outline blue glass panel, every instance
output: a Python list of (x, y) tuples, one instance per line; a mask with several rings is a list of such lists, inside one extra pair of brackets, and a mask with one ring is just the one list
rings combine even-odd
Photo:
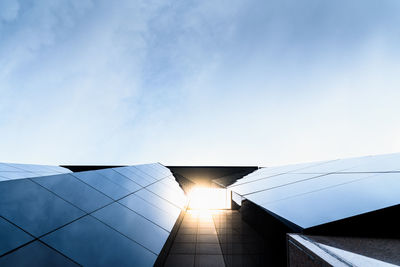
[(128, 168), (127, 169), (136, 174), (143, 177), (152, 183), (158, 180), (157, 179), (157, 178), (144, 171), (144, 170), (137, 167), (137, 165), (133, 166), (126, 167)]
[(148, 164), (148, 166), (155, 170), (163, 176), (166, 177), (164, 176), (172, 175), (171, 171), (169, 169), (158, 163), (154, 163), (152, 164)]
[(42, 240), (76, 262), (84, 266), (152, 266), (156, 260), (157, 256), (145, 248), (134, 242), (98, 220), (90, 216), (86, 216), (62, 228), (43, 237)]
[(259, 192), (246, 195), (245, 197), (255, 203), (263, 204), (280, 200), (303, 194), (308, 193), (330, 187), (337, 185), (346, 183), (365, 178), (375, 174), (361, 173), (344, 173), (340, 174), (332, 174), (319, 176), (316, 178), (305, 180), (295, 183), (291, 183), (277, 187), (273, 187), (269, 189)]
[(84, 171), (86, 172), (82, 172), (72, 173), (72, 175), (73, 175), (84, 182), (108, 196), (116, 200), (129, 194), (131, 193), (126, 189), (122, 187), (111, 181), (105, 177), (94, 171)]
[(336, 160), (327, 163), (309, 167), (301, 169), (301, 170), (295, 172), (302, 173), (325, 173), (323, 174), (342, 171), (346, 171), (353, 167), (357, 166), (361, 164), (366, 161), (369, 157), (359, 157), (355, 158), (352, 158)]
[(95, 171), (104, 176), (113, 182), (125, 188), (131, 192), (134, 192), (142, 188), (143, 187), (134, 182), (128, 178), (124, 176), (112, 169), (105, 169), (101, 170)]
[(400, 204), (400, 173), (382, 173), (370, 177), (317, 191), (270, 203), (263, 204), (262, 207), (304, 228), (310, 227), (349, 217), (395, 205)]
[(20, 169), (16, 168), (4, 163), (0, 163), (0, 172), (7, 171), (12, 171), (10, 172), (18, 171), (16, 172), (21, 171)]
[(0, 255), (1, 255), (26, 243), (34, 239), (33, 238), (33, 237), (27, 234), (23, 231), (18, 228), (0, 217)]
[(120, 200), (119, 202), (127, 207), (153, 222), (166, 230), (170, 232), (176, 222), (177, 216), (175, 217), (171, 214), (166, 212), (155, 206), (147, 202), (141, 198), (133, 194), (126, 197)]
[(150, 191), (167, 200), (173, 204), (180, 208), (183, 208), (185, 204), (186, 200), (184, 196), (177, 194), (175, 191), (171, 190), (164, 185), (158, 182), (146, 187), (146, 189)]
[(152, 168), (148, 165), (136, 165), (133, 167), (144, 173), (148, 175), (157, 180), (159, 180), (165, 177), (166, 176), (161, 173), (160, 173), (156, 170)]
[(232, 190), (241, 195), (244, 196), (244, 195), (260, 191), (277, 187), (292, 183), (303, 181), (309, 179), (314, 179), (322, 175), (320, 174), (305, 174), (287, 173), (263, 179), (244, 184), (233, 187)]
[(237, 181), (232, 185), (229, 187), (234, 187), (241, 184), (246, 183), (265, 178), (273, 176), (290, 172), (300, 172), (304, 169), (313, 166), (323, 165), (323, 164), (331, 162), (332, 161), (322, 161), (320, 162), (303, 163), (287, 165), (275, 167), (267, 168), (262, 168), (248, 175)]
[(38, 241), (36, 241), (19, 249), (12, 253), (0, 258), (0, 266), (8, 266), (12, 267), (16, 266), (20, 267), (24, 266), (28, 267), (39, 266), (37, 267), (48, 266), (79, 266), (72, 261), (65, 257), (61, 254)]
[(397, 154), (391, 154), (372, 156), (369, 157), (364, 160), (363, 163), (355, 167), (351, 168), (345, 171), (356, 172), (381, 172), (400, 171), (400, 153), (395, 153)]
[(112, 202), (113, 200), (105, 195), (94, 189), (90, 186), (84, 183), (73, 176), (69, 174), (61, 174), (59, 175), (42, 177), (32, 178), (33, 181), (38, 183), (56, 194), (66, 200), (78, 207), (86, 212), (91, 212)]
[(26, 171), (33, 172), (49, 172), (54, 173), (54, 171), (46, 166), (47, 165), (41, 165), (25, 164), (21, 164), (11, 163), (7, 165), (9, 165), (16, 168)]
[(171, 173), (167, 173), (163, 171), (157, 167), (157, 164), (147, 164), (143, 165), (136, 165), (134, 166), (138, 168), (143, 167), (143, 170), (147, 170), (145, 171), (155, 177), (159, 178), (163, 178), (169, 175), (171, 175)]
[(55, 172), (60, 173), (70, 173), (72, 172), (68, 169), (63, 167), (58, 166), (46, 165), (47, 168)]
[(169, 235), (169, 232), (168, 232), (124, 206), (116, 202), (91, 214), (111, 227), (155, 253), (159, 254)]
[(115, 168), (113, 169), (126, 177), (130, 179), (136, 183), (142, 186), (146, 186), (156, 181), (154, 179), (147, 175), (132, 167), (121, 167), (119, 168)]
[(164, 199), (161, 198), (155, 194), (145, 189), (143, 189), (134, 194), (142, 198), (151, 204), (175, 216), (178, 216), (181, 210), (181, 209), (170, 203)]
[(28, 179), (22, 179), (18, 180), (4, 181), (0, 183), (0, 215), (35, 236), (39, 236), (65, 224), (83, 215), (84, 212), (76, 208), (41, 186)]
[(28, 172), (0, 172), (0, 175), (3, 177), (10, 179), (17, 179), (33, 177), (37, 177), (38, 175), (34, 173)]

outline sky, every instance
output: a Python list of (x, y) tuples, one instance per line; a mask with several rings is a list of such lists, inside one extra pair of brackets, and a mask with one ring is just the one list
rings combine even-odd
[(251, 165), (266, 166), (396, 152), (400, 152), (400, 15), (400, 1), (396, 0), (248, 0), (192, 1), (146, 0), (142, 1), (128, 0), (111, 1), (103, 0), (0, 0), (0, 162), (51, 164), (128, 164), (160, 162), (166, 165)]

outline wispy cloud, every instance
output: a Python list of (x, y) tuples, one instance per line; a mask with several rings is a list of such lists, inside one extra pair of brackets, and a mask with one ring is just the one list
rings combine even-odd
[(400, 112), (396, 100), (400, 98), (399, 55), (400, 4), (396, 1), (312, 1), (172, 1), (39, 1), (6, 0), (0, 3), (0, 161), (55, 163), (87, 163), (110, 164), (159, 161), (168, 164), (258, 164), (263, 165), (367, 154), (400, 151), (400, 131), (395, 114)]

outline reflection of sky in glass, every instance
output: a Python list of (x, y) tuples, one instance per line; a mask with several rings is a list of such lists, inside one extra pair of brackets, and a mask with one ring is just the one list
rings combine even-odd
[(304, 228), (310, 227), (364, 213), (396, 205), (400, 202), (400, 197), (398, 193), (398, 188), (400, 188), (400, 173), (385, 173), (368, 177), (363, 179), (348, 183), (330, 187), (325, 189), (312, 192), (274, 202), (263, 204), (263, 207), (284, 218)]

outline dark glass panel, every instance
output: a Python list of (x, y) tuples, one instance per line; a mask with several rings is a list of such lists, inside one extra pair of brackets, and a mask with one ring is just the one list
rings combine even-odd
[(1, 255), (26, 243), (32, 240), (34, 238), (33, 237), (24, 232), (4, 219), (0, 217), (0, 255)]
[(141, 198), (133, 194), (126, 197), (120, 200), (119, 202), (127, 207), (141, 215), (170, 232), (176, 222), (177, 216), (174, 216), (149, 203)]
[(134, 194), (136, 195), (153, 205), (173, 215), (174, 216), (178, 216), (181, 210), (177, 207), (164, 199), (159, 197), (159, 196), (145, 189), (143, 189)]
[(66, 200), (88, 213), (100, 208), (113, 201), (112, 199), (103, 194), (69, 174), (61, 174), (59, 175), (42, 177), (32, 178), (33, 181), (38, 183), (56, 194)]
[(183, 208), (185, 204), (186, 200), (184, 195), (179, 194), (175, 191), (171, 190), (164, 185), (158, 182), (146, 187), (146, 189), (154, 193), (167, 200), (173, 204), (180, 208)]
[(112, 169), (102, 169), (102, 170), (95, 171), (104, 176), (113, 182), (123, 187), (131, 192), (135, 192), (143, 187), (128, 178), (119, 173)]
[(108, 196), (115, 200), (116, 200), (129, 194), (131, 193), (126, 189), (115, 183), (106, 178), (95, 171), (84, 171), (86, 172), (82, 172), (72, 173), (72, 175), (73, 175), (84, 182)]
[(84, 212), (76, 208), (41, 186), (28, 179), (21, 179), (19, 180), (4, 181), (0, 183), (0, 215), (27, 231), (35, 236), (39, 236), (48, 232), (83, 215)]
[(12, 267), (16, 266), (20, 267), (24, 266), (29, 267), (36, 266), (40, 267), (45, 266), (79, 266), (72, 261), (65, 257), (61, 254), (38, 241), (35, 241), (5, 256), (0, 258), (0, 266), (8, 266)]
[(62, 228), (43, 237), (42, 240), (76, 262), (84, 266), (152, 266), (156, 260), (157, 256), (145, 248), (134, 242), (98, 220), (88, 215)]
[(153, 252), (159, 254), (169, 235), (169, 233), (163, 229), (119, 203), (116, 202), (95, 212), (92, 215), (126, 236), (142, 245)]

